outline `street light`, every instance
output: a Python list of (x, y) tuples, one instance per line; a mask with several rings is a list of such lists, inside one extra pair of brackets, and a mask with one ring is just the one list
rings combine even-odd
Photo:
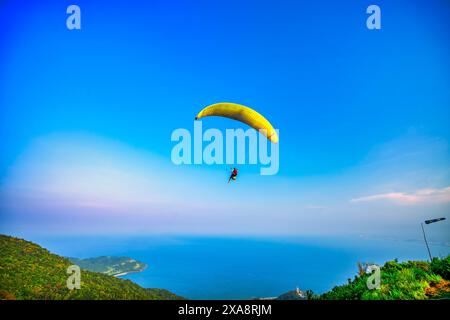
[[(425, 233), (423, 225), (423, 223), (421, 223), (421, 225), (423, 233), (424, 238), (429, 255), (430, 259), (431, 262), (432, 260), (432, 256), (430, 250)], [(442, 218), (433, 219), (429, 220), (424, 220), (425, 224), (429, 224), (445, 220), (446, 218), (444, 217)]]

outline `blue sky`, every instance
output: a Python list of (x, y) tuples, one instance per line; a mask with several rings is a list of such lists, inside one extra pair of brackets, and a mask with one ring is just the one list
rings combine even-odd
[[(76, 1), (81, 9), (82, 29), (69, 31), (65, 24), (68, 1), (4, 1), (0, 6), (0, 181), (2, 204), (0, 227), (5, 233), (25, 229), (35, 232), (131, 232), (229, 234), (379, 233), (415, 234), (418, 220), (448, 213), (450, 177), (449, 127), (450, 111), (450, 6), (447, 1), (430, 1), (377, 1), (382, 13), (382, 30), (367, 30), (366, 25), (368, 1), (153, 1)], [(171, 134), (175, 128), (192, 128), (194, 115), (204, 106), (220, 101), (231, 101), (251, 106), (266, 116), (280, 131), (280, 171), (276, 177), (260, 177), (252, 167), (241, 167), (241, 179), (231, 187), (223, 184), (226, 174), (223, 167), (174, 167), (170, 160)], [(221, 119), (209, 119), (203, 122), (204, 127), (233, 128), (241, 125)], [(440, 233), (448, 241), (448, 224), (441, 223)]]

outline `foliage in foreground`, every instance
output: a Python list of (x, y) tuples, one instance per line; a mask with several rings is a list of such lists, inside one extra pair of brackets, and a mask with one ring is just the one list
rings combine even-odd
[(101, 299), (126, 300), (130, 299), (143, 300), (156, 300), (183, 299), (168, 291), (161, 289), (145, 289), (129, 280), (121, 279), (99, 273), (82, 270), (81, 275), (81, 290), (69, 290), (66, 285), (68, 276), (67, 267), (73, 264), (67, 259), (51, 253), (47, 250), (31, 242), (16, 238), (0, 235), (0, 299), (75, 299)]
[(432, 262), (418, 261), (411, 261), (400, 263), (396, 260), (386, 262), (381, 269), (381, 284), (379, 289), (368, 290), (367, 285), (367, 280), (370, 274), (361, 273), (352, 280), (349, 280), (349, 284), (334, 287), (332, 290), (321, 295), (315, 295), (311, 292), (308, 293), (308, 299), (339, 300), (390, 300), (399, 299), (403, 300), (432, 299), (446, 299), (450, 298), (450, 255), (445, 258), (434, 258)]

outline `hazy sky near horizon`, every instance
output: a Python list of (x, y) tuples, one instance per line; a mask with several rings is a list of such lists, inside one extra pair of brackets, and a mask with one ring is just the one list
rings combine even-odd
[[(67, 3), (52, 1), (5, 1), (0, 7), (0, 232), (53, 234), (70, 233), (123, 233), (243, 235), (370, 234), (408, 238), (420, 236), (420, 220), (450, 215), (450, 129), (450, 4), (444, 0), (429, 1), (377, 1), (382, 11), (382, 29), (375, 31), (366, 28), (368, 2), (354, 1), (213, 1), (151, 1), (145, 4), (133, 1), (76, 1), (81, 9), (82, 29), (69, 31), (65, 24)], [(228, 186), (226, 166), (175, 166), (171, 161), (171, 132), (177, 128), (193, 129), (193, 116), (204, 106), (218, 101), (232, 101), (251, 106), (266, 116), (280, 131), (280, 172), (274, 176), (260, 176), (257, 166), (241, 166), (237, 183)], [(449, 220), (428, 227), (433, 229), (431, 237), (450, 242)], [(241, 124), (221, 119), (203, 120), (204, 128), (246, 128)]]

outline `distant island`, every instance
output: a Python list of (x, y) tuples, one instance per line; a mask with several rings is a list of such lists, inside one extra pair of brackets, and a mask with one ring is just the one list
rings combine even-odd
[(109, 275), (119, 277), (130, 273), (141, 272), (148, 266), (144, 263), (128, 257), (101, 256), (92, 258), (82, 259), (70, 257), (68, 258), (73, 264), (78, 265), (81, 269), (90, 270), (88, 271), (103, 273)]
[[(185, 299), (165, 289), (149, 288), (144, 288), (129, 280), (119, 278), (106, 274), (83, 269), (81, 273), (81, 284), (80, 289), (69, 290), (67, 286), (67, 280), (69, 276), (66, 269), (74, 263), (67, 258), (56, 255), (36, 244), (22, 239), (4, 235), (0, 235), (0, 300), (66, 300), (70, 299), (85, 300), (178, 300)], [(91, 264), (97, 268), (103, 265), (99, 261), (112, 261), (113, 265), (103, 264), (106, 269), (99, 269), (113, 272), (127, 270), (136, 270), (142, 268), (146, 264), (127, 258), (110, 259), (101, 257), (98, 262)], [(118, 267), (112, 267), (119, 261)], [(128, 261), (124, 265), (120, 263)]]

